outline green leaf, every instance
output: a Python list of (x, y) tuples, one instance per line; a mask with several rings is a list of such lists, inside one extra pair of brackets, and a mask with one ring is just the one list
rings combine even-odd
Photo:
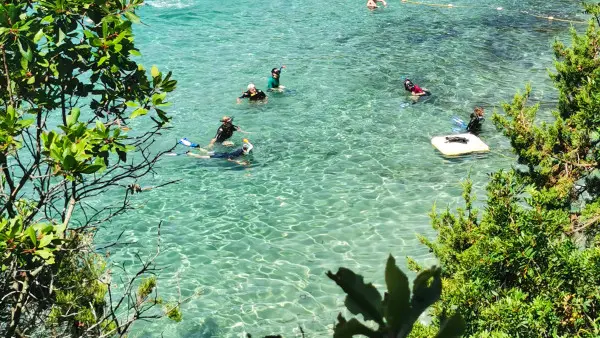
[(362, 335), (368, 337), (379, 337), (376, 332), (371, 329), (363, 324), (355, 318), (350, 319), (350, 321), (346, 321), (339, 313), (338, 318), (338, 324), (335, 325), (333, 338), (350, 338), (356, 335)]
[(108, 60), (108, 56), (104, 56), (100, 58), (98, 62), (98, 66), (100, 66)]
[(35, 254), (39, 256), (43, 259), (47, 261), (48, 264), (50, 264), (54, 263), (54, 256), (52, 252), (47, 249), (43, 249), (41, 250), (37, 250), (36, 249)]
[(123, 47), (121, 44), (115, 44), (114, 47), (114, 51), (117, 53), (121, 51)]
[(51, 234), (45, 234), (40, 240), (38, 246), (38, 248), (42, 248), (46, 246), (51, 243), (51, 242), (54, 238), (55, 237)]
[(160, 75), (160, 73), (157, 67), (153, 65), (151, 69), (151, 76), (154, 78)]
[(23, 119), (18, 122), (18, 123), (21, 128), (26, 128), (28, 127), (35, 122), (35, 119)]
[(44, 35), (43, 29), (40, 29), (35, 35), (33, 41), (34, 43), (38, 43), (39, 41)]
[(104, 165), (99, 165), (94, 164), (86, 166), (82, 171), (81, 169), (81, 173), (86, 174), (91, 174), (96, 172), (104, 168)]
[(69, 154), (65, 156), (62, 163), (63, 163), (63, 168), (67, 171), (68, 171), (74, 168), (77, 164), (76, 160), (74, 156)]
[(61, 30), (63, 29), (59, 29), (58, 40), (57, 44), (61, 44), (64, 39), (65, 39), (65, 33)]
[(134, 111), (132, 113), (130, 117), (132, 119), (136, 117), (146, 115), (148, 112), (148, 110), (144, 108), (140, 107), (141, 108), (138, 108)]
[(32, 227), (28, 227), (26, 231), (26, 233), (29, 237), (34, 245), (35, 246), (37, 245), (37, 241), (35, 229)]
[(137, 24), (141, 22), (139, 17), (133, 13), (131, 12), (125, 12), (124, 14), (126, 18), (132, 22)]
[(461, 337), (464, 332), (465, 332), (466, 328), (466, 324), (463, 318), (457, 312), (446, 321), (442, 324), (438, 333), (434, 338), (450, 338)]
[(20, 59), (21, 68), (26, 71), (28, 70), (28, 65), (29, 63), (27, 59), (23, 58)]
[(54, 19), (52, 15), (49, 15), (45, 17), (41, 20), (41, 23), (50, 23), (54, 22)]
[(105, 40), (107, 38), (108, 34), (108, 24), (106, 20), (102, 20), (102, 36)]
[(384, 313), (388, 326), (392, 328), (392, 332), (398, 332), (405, 324), (411, 320), (410, 297), (409, 281), (407, 277), (396, 265), (394, 257), (390, 255), (387, 262), (385, 270), (385, 280), (388, 291), (384, 297)]
[(77, 122), (80, 115), (80, 109), (78, 108), (74, 108), (70, 111), (72, 112), (67, 116), (67, 126), (70, 127), (76, 123)]
[(128, 107), (132, 107), (130, 108), (137, 107), (139, 106), (139, 104), (133, 101), (126, 101), (125, 104)]
[(138, 56), (138, 57), (142, 55), (139, 51), (132, 49), (128, 51), (130, 52), (129, 53), (134, 56)]
[(32, 61), (33, 55), (31, 50), (28, 45), (27, 48), (27, 50), (25, 51), (22, 45), (20, 40), (16, 40), (18, 41), (18, 44), (19, 50), (23, 58), (24, 58), (28, 61)]
[(27, 81), (27, 84), (34, 84), (36, 79), (35, 76), (30, 77)]
[(88, 30), (84, 30), (83, 32), (86, 38), (91, 39), (95, 37), (94, 33)]
[(328, 270), (327, 276), (334, 281), (346, 292), (347, 296), (345, 300), (345, 304), (349, 311), (354, 314), (362, 314), (365, 320), (372, 320), (376, 322), (381, 326), (385, 326), (382, 313), (382, 299), (381, 295), (371, 283), (365, 284), (362, 276), (355, 274), (352, 270), (341, 267), (335, 275)]
[(416, 318), (440, 298), (442, 286), (441, 277), (441, 269), (434, 266), (433, 267), (418, 274), (413, 283), (413, 296), (411, 302), (413, 309), (413, 314)]

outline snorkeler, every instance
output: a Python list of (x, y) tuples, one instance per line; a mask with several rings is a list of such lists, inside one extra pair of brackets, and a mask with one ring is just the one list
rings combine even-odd
[(421, 96), (429, 95), (430, 94), (428, 90), (424, 88), (421, 88), (417, 85), (413, 83), (410, 79), (407, 78), (404, 80), (404, 84), (405, 90), (411, 92), (413, 103), (416, 103), (420, 97)]
[(367, 0), (367, 4), (366, 5), (368, 9), (373, 10), (377, 8), (378, 8), (377, 2), (382, 2), (385, 7), (387, 7), (387, 4), (385, 0)]
[(246, 134), (247, 132), (242, 130), (239, 126), (233, 125), (232, 121), (234, 121), (232, 117), (225, 116), (219, 121), (223, 123), (218, 129), (216, 134), (214, 138), (212, 139), (207, 147), (209, 149), (211, 149), (215, 143), (220, 143), (226, 146), (232, 145), (233, 143), (225, 140), (229, 139), (233, 135), (234, 131), (238, 131)]
[(280, 85), (280, 74), (282, 69), (287, 67), (283, 65), (279, 68), (273, 68), (271, 72), (271, 76), (268, 81), (267, 88), (268, 91), (282, 91), (286, 88), (284, 86)]
[(470, 121), (466, 128), (467, 132), (477, 135), (480, 133), (483, 121), (484, 121), (484, 108), (480, 107), (475, 107), (474, 111), (470, 116)]
[(253, 146), (247, 139), (243, 139), (243, 147), (232, 152), (214, 152), (199, 148), (199, 150), (206, 152), (206, 155), (202, 155), (190, 152), (185, 153), (190, 156), (202, 159), (206, 159), (217, 158), (226, 159), (231, 162), (234, 162), (238, 164), (245, 165), (249, 163), (246, 161), (241, 161), (237, 158), (248, 155), (253, 150)]
[(251, 101), (256, 101), (265, 100), (266, 102), (267, 97), (265, 93), (261, 90), (257, 89), (253, 83), (250, 83), (247, 87), (248, 90), (245, 92), (243, 92), (241, 96), (237, 98), (237, 104), (241, 103), (241, 99), (247, 98)]

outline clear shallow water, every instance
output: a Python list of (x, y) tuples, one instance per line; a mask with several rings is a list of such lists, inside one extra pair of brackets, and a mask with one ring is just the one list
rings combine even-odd
[[(166, 321), (137, 325), (134, 336), (199, 337), (240, 337), (245, 331), (257, 336), (274, 333), (297, 337), (299, 324), (310, 338), (327, 336), (338, 312), (343, 309), (343, 293), (324, 273), (342, 266), (351, 268), (382, 287), (385, 258), (391, 252), (404, 269), (407, 254), (428, 265), (436, 262), (416, 238), (417, 233), (434, 236), (427, 214), (433, 205), (456, 207), (460, 201), (460, 182), (470, 173), (480, 197), (489, 172), (513, 164), (508, 142), (486, 121), (482, 137), (494, 151), (488, 154), (451, 159), (442, 158), (429, 143), (432, 136), (452, 133), (451, 116), (467, 117), (475, 105), (485, 105), (488, 118), (497, 103), (508, 100), (530, 80), (534, 85), (534, 99), (553, 102), (556, 95), (546, 75), (552, 64), (551, 44), (556, 35), (567, 39), (568, 24), (540, 20), (520, 11), (581, 20), (579, 5), (566, 1), (460, 1), (452, 4), (469, 8), (441, 8), (391, 2), (386, 10), (369, 12), (362, 2), (300, 0), (259, 2), (179, 0), (154, 0), (141, 10), (142, 19), (148, 26), (138, 26), (136, 41), (143, 54), (142, 63), (173, 71), (180, 84), (172, 97), (173, 128), (157, 141), (157, 147), (169, 147), (181, 136), (206, 145), (217, 129), (221, 115), (235, 115), (235, 123), (248, 130), (256, 151), (250, 169), (215, 160), (203, 161), (182, 156), (165, 158), (145, 186), (180, 178), (182, 182), (135, 196), (138, 209), (112, 222), (100, 237), (113, 238), (125, 228), (125, 239), (135, 243), (112, 251), (113, 260), (135, 267), (134, 252), (153, 253), (157, 223), (163, 220), (160, 291), (165, 300), (177, 296), (177, 278), (184, 298), (200, 288), (204, 293), (183, 306), (184, 320), (179, 325)], [(281, 82), (295, 93), (271, 95), (267, 105), (235, 104), (235, 99), (251, 80), (264, 89), (271, 68), (285, 64)], [(426, 101), (408, 106), (401, 78), (404, 74), (435, 94)], [(235, 134), (234, 140), (238, 145), (243, 135)]]

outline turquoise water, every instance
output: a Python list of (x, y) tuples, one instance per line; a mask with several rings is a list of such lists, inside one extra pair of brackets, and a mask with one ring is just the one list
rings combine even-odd
[[(149, 0), (140, 13), (146, 26), (136, 26), (137, 43), (143, 53), (142, 64), (172, 71), (180, 84), (172, 97), (173, 127), (157, 140), (157, 147), (169, 147), (181, 136), (206, 145), (217, 129), (221, 115), (235, 115), (235, 123), (248, 130), (255, 149), (251, 167), (245, 168), (217, 160), (197, 160), (182, 156), (165, 158), (143, 185), (153, 185), (180, 177), (181, 183), (135, 196), (136, 210), (113, 221), (101, 235), (108, 239), (125, 230), (124, 240), (134, 243), (112, 251), (112, 258), (134, 269), (136, 251), (146, 256), (155, 250), (157, 224), (163, 220), (159, 293), (166, 299), (177, 297), (177, 279), (184, 297), (200, 290), (202, 294), (183, 305), (184, 319), (179, 325), (168, 321), (138, 324), (133, 335), (176, 337), (242, 337), (245, 331), (257, 336), (281, 332), (287, 337), (299, 336), (298, 325), (311, 337), (328, 336), (337, 313), (343, 309), (343, 293), (324, 273), (342, 266), (351, 267), (381, 288), (385, 259), (391, 252), (405, 269), (404, 257), (409, 255), (428, 265), (436, 262), (416, 238), (416, 233), (434, 237), (427, 214), (433, 205), (455, 207), (460, 205), (460, 182), (470, 174), (480, 197), (489, 172), (514, 164), (508, 142), (486, 121), (482, 137), (492, 148), (492, 153), (446, 160), (430, 146), (430, 137), (452, 133), (451, 116), (467, 117), (475, 105), (484, 105), (488, 117), (499, 102), (508, 100), (528, 81), (534, 83), (534, 99), (545, 102), (556, 101), (556, 94), (547, 77), (547, 69), (552, 67), (551, 43), (556, 35), (568, 39), (568, 24), (539, 19), (523, 12), (582, 20), (579, 7), (570, 1), (460, 1), (452, 4), (468, 8), (439, 8), (390, 1), (388, 9), (369, 12), (362, 1), (245, 1)], [(251, 80), (264, 90), (271, 68), (286, 64), (280, 82), (294, 92), (271, 95), (267, 105), (236, 104), (235, 99)], [(409, 106), (400, 76), (407, 76), (435, 94), (424, 102)], [(233, 140), (240, 145), (242, 135), (236, 134)]]

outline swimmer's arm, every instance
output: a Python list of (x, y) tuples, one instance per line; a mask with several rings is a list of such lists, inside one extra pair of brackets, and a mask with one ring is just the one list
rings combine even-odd
[(207, 146), (208, 149), (212, 149), (214, 145), (215, 141), (216, 143), (216, 138), (215, 138), (211, 139), (211, 140)]
[(236, 131), (246, 134), (250, 134), (251, 133), (243, 130), (238, 126), (236, 126)]
[(238, 104), (241, 103), (241, 99), (243, 99), (247, 97), (248, 97), (248, 96), (247, 92), (243, 92), (241, 96), (237, 98), (237, 102)]

